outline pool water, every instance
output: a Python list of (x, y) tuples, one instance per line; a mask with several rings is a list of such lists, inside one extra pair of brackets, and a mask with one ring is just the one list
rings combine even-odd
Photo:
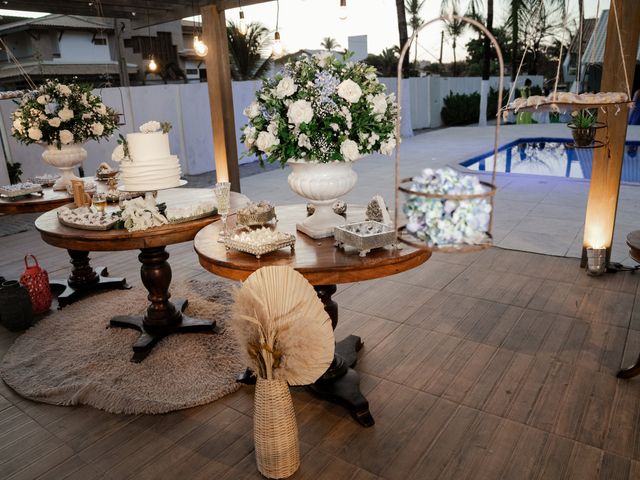
[[(591, 179), (591, 174), (594, 149), (575, 149), (565, 147), (572, 140), (568, 138), (522, 138), (499, 147), (496, 172), (541, 175), (585, 179)], [(640, 156), (639, 152), (640, 142), (636, 141), (628, 141), (625, 145), (622, 173), (622, 182), (640, 183)], [(471, 170), (491, 172), (493, 168), (494, 156), (492, 151), (485, 154), (463, 161), (461, 165)]]

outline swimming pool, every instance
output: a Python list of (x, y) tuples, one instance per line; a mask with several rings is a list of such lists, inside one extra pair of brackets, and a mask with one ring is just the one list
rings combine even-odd
[[(496, 172), (553, 176), (571, 178), (590, 179), (594, 149), (576, 149), (566, 148), (565, 145), (573, 140), (566, 138), (532, 137), (534, 138), (521, 138), (499, 147)], [(640, 145), (640, 141), (626, 141), (622, 171), (622, 182), (640, 183), (640, 156), (638, 152)], [(491, 172), (493, 168), (493, 151), (463, 161), (459, 164), (474, 171), (484, 171)]]

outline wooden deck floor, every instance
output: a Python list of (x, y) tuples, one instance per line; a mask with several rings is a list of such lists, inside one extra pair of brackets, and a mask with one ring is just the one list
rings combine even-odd
[[(421, 268), (386, 279), (341, 287), (336, 297), (341, 309), (337, 338), (356, 332), (366, 341), (358, 366), (377, 425), (364, 430), (339, 407), (319, 401), (306, 392), (294, 392), (303, 459), (295, 479), (531, 479), (640, 479), (640, 379), (621, 381), (613, 376), (620, 365), (633, 361), (640, 350), (640, 274), (619, 273), (596, 279), (587, 277), (576, 260), (493, 249), (478, 254), (435, 256)], [(119, 416), (86, 407), (68, 408), (43, 405), (22, 399), (0, 382), (0, 479), (83, 479), (101, 478), (226, 479), (259, 478), (253, 456), (251, 386), (212, 404), (162, 416)], [(60, 250), (45, 245), (33, 231), (1, 238), (0, 274), (13, 278), (22, 271), (21, 255), (33, 251), (54, 277), (67, 275), (67, 258)], [(135, 251), (115, 254), (93, 254), (94, 266), (108, 261), (112, 275), (126, 276), (135, 287), (141, 289)], [(174, 278), (209, 277), (198, 265), (190, 243), (171, 248)], [(16, 336), (0, 328), (0, 356)]]

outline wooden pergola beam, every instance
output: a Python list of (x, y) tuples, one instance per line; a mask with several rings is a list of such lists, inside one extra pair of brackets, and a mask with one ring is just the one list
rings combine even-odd
[[(608, 124), (608, 128), (598, 130), (597, 140), (605, 141), (608, 135), (609, 147), (594, 150), (591, 180), (586, 215), (583, 245), (583, 266), (586, 265), (586, 248), (607, 248), (607, 261), (610, 256), (618, 202), (628, 118), (626, 107), (616, 114), (610, 107), (607, 115), (600, 110), (598, 120)], [(627, 78), (629, 83), (629, 88), (633, 87), (638, 41), (640, 34), (640, 1), (632, 0), (611, 0), (603, 65), (603, 73), (600, 90), (604, 92), (627, 92)], [(618, 24), (620, 29), (618, 37)], [(625, 64), (627, 68), (625, 77)]]

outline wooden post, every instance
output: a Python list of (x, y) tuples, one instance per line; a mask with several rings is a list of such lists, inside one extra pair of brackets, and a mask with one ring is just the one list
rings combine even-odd
[(217, 181), (229, 181), (233, 191), (240, 192), (240, 184), (232, 89), (226, 28), (226, 24), (224, 10), (218, 10), (217, 5), (209, 5), (201, 8), (203, 32), (203, 40), (208, 47), (208, 53), (205, 58), (207, 69), (207, 79), (211, 116)]
[[(594, 154), (584, 233), (582, 266), (586, 266), (586, 247), (607, 248), (607, 259), (610, 258), (618, 201), (625, 141), (627, 129), (628, 109), (623, 107), (616, 116), (614, 107), (608, 107), (608, 113), (599, 112), (598, 120), (607, 123), (609, 127), (598, 130), (597, 140), (604, 141), (609, 137), (609, 147), (595, 149)], [(633, 87), (638, 41), (640, 34), (640, 1), (628, 0), (612, 0), (608, 18), (607, 35), (603, 63), (603, 73), (600, 91), (605, 92), (627, 92), (624, 68), (626, 63), (629, 88)], [(614, 7), (617, 11), (617, 17), (624, 56), (623, 64), (616, 22), (616, 14)]]

